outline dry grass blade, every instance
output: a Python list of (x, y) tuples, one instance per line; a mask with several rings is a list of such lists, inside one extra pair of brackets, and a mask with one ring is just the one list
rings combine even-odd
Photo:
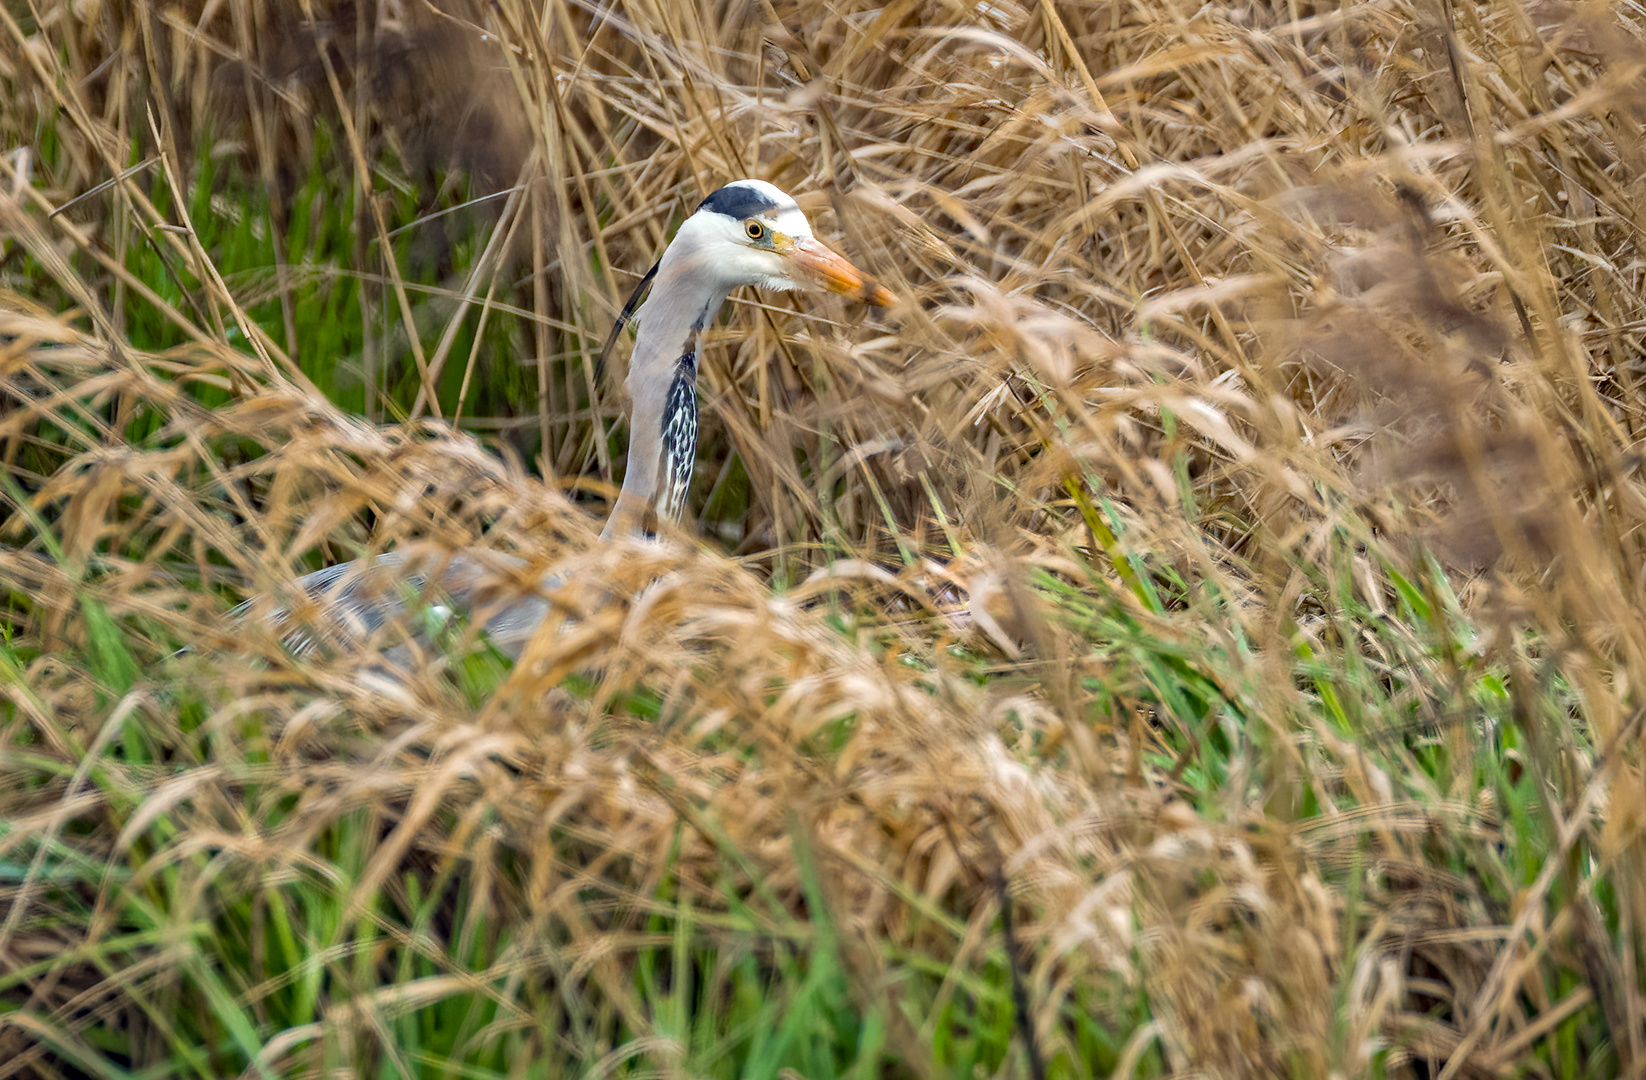
[[(184, 0), (130, 5), (13, 3), (0, 19), (0, 458), (4, 458), (0, 753), (0, 1076), (297, 1074), (946, 1075), (1081, 1075), (1356, 1076), (1637, 1075), (1646, 1060), (1641, 702), (1646, 676), (1642, 251), (1632, 207), (1646, 166), (1643, 25), (1632, 8), (1513, 1), (1352, 3), (1329, 11), (1266, 3), (814, 4)], [(703, 192), (750, 174), (792, 190), (822, 235), (909, 300), (881, 323), (845, 307), (743, 302), (703, 339), (704, 427), (690, 529), (663, 544), (597, 545), (591, 523), (620, 473), (621, 369), (599, 377), (594, 358), (622, 298)], [(221, 618), (244, 595), (289, 605), (295, 576), (323, 562), (394, 549), (435, 559), (463, 547), (496, 554), (500, 594), (560, 575), (566, 612), (509, 666), (462, 620), (291, 657), (273, 629)], [(1018, 949), (1009, 959), (997, 933), (1003, 875)], [(1020, 975), (1033, 1051), (1007, 1017)]]

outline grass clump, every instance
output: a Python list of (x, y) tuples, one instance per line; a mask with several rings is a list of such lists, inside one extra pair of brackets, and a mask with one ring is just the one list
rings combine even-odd
[[(1626, 1076), (1642, 1069), (1641, 526), (1637, 185), (1641, 28), (1632, 10), (1488, 0), (1465, 5), (845, 5), (308, 4), (10, 5), (0, 21), (0, 453), (6, 467), (0, 683), (0, 1076), (1373, 1076)], [(593, 523), (621, 468), (621, 402), (592, 357), (626, 288), (703, 191), (748, 174), (793, 190), (822, 233), (910, 300), (877, 323), (846, 307), (739, 304), (702, 353), (705, 427), (690, 534), (659, 545), (596, 543)], [(289, 656), (272, 630), (224, 621), (229, 604), (338, 557), (461, 547), (521, 558), (499, 589), (559, 572), (571, 621), (509, 665), (454, 621), (400, 678), (372, 647)]]

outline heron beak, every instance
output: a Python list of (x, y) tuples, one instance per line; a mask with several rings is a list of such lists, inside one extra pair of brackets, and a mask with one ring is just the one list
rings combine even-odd
[(897, 296), (860, 271), (842, 257), (813, 238), (797, 239), (785, 252), (798, 271), (801, 278), (817, 284), (831, 292), (851, 296), (873, 306), (890, 307), (898, 302)]

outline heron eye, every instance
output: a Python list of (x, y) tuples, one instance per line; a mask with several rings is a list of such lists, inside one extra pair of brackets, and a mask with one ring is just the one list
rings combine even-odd
[(745, 232), (749, 239), (753, 241), (761, 241), (765, 236), (766, 230), (760, 223), (752, 220), (745, 223)]

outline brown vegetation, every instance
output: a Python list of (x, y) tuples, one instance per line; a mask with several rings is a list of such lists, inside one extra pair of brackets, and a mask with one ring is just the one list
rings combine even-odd
[[(922, 1018), (900, 1010), (889, 958), (905, 950), (973, 971), (999, 917), (990, 875), (1008, 874), (1041, 1049), (1079, 1076), (1070, 1018), (1105, 1002), (1146, 999), (1150, 1023), (1114, 1005), (1127, 1068), (1150, 1050), (1178, 1075), (1565, 1075), (1560, 1026), (1602, 1073), (1646, 1070), (1641, 712), (1646, 670), (1640, 187), (1646, 174), (1646, 42), (1632, 10), (1511, 0), (1313, 5), (1139, 3), (388, 3), (11, 5), (1, 13), (0, 448), (19, 492), (0, 562), (30, 666), (8, 690), (0, 769), (57, 764), (0, 796), (0, 858), (28, 865), (29, 837), (73, 837), (90, 857), (196, 878), (202, 894), (262, 893), (323, 861), (315, 837), (358, 812), (370, 837), (349, 917), (415, 867), (472, 873), (487, 910), (556, 948), (510, 952), (485, 977), (578, 983), (636, 1033), (656, 1023), (635, 996), (633, 959), (666, 878), (710, 921), (736, 897), (771, 896), (801, 924), (833, 913), (861, 1009), (891, 1003), (888, 1042), (910, 1073), (937, 1075)], [(698, 540), (598, 549), (593, 518), (564, 495), (606, 491), (617, 378), (591, 399), (592, 341), (697, 196), (745, 174), (793, 191), (821, 233), (908, 300), (882, 321), (818, 301), (743, 304), (704, 356)], [(224, 627), (224, 593), (281, 592), (317, 550), (328, 560), (408, 544), (487, 547), (610, 589), (477, 698), (443, 654), (409, 680), (389, 679), (369, 651), (293, 661), (270, 633)], [(325, 163), (357, 187), (358, 271), (378, 276), (373, 345), (358, 359), (373, 421), (394, 416), (390, 368), (418, 372), (411, 423), (378, 426), (333, 408), (290, 354), (299, 308), (259, 326), (246, 309), (288, 295), (297, 266), (227, 282), (177, 211), (202, 145), (265, 181), (271, 230), (285, 229), (319, 129), (336, 134)], [(508, 358), (453, 351), (447, 328), (503, 304), (533, 315), (517, 342), (537, 385), (490, 450), (445, 423), (438, 372), (466, 365), (465, 386)], [(82, 962), (9, 991), (0, 1044), (28, 1069), (52, 1058), (11, 1014), (78, 1031), (121, 1003), (123, 978)], [(433, 314), (388, 251), (396, 182), (430, 211), (462, 178), (491, 199), (440, 227)], [(0, 966), (23, 966), (83, 941), (29, 915), (48, 890), (31, 877), (1, 886)], [(1483, 760), (1526, 780), (1550, 844), (1531, 865), (1506, 852), (1525, 840)], [(133, 716), (171, 739), (91, 788), (85, 775)], [(61, 660), (101, 649), (105, 611), (141, 669), (121, 688)], [(175, 349), (132, 348), (122, 320), (134, 294), (190, 338)], [(366, 992), (329, 1015), (316, 1047), (377, 1038), (361, 1011), (395, 1006)], [(124, 268), (132, 244), (159, 250), (175, 272), (163, 296)], [(177, 730), (175, 693), (200, 694), (207, 718)], [(469, 229), (484, 253), (458, 273), (450, 252)], [(310, 1068), (307, 1043), (272, 1051), (278, 1069)], [(666, 1045), (642, 1055), (671, 1076), (690, 1071)], [(232, 647), (166, 660), (183, 640)]]

